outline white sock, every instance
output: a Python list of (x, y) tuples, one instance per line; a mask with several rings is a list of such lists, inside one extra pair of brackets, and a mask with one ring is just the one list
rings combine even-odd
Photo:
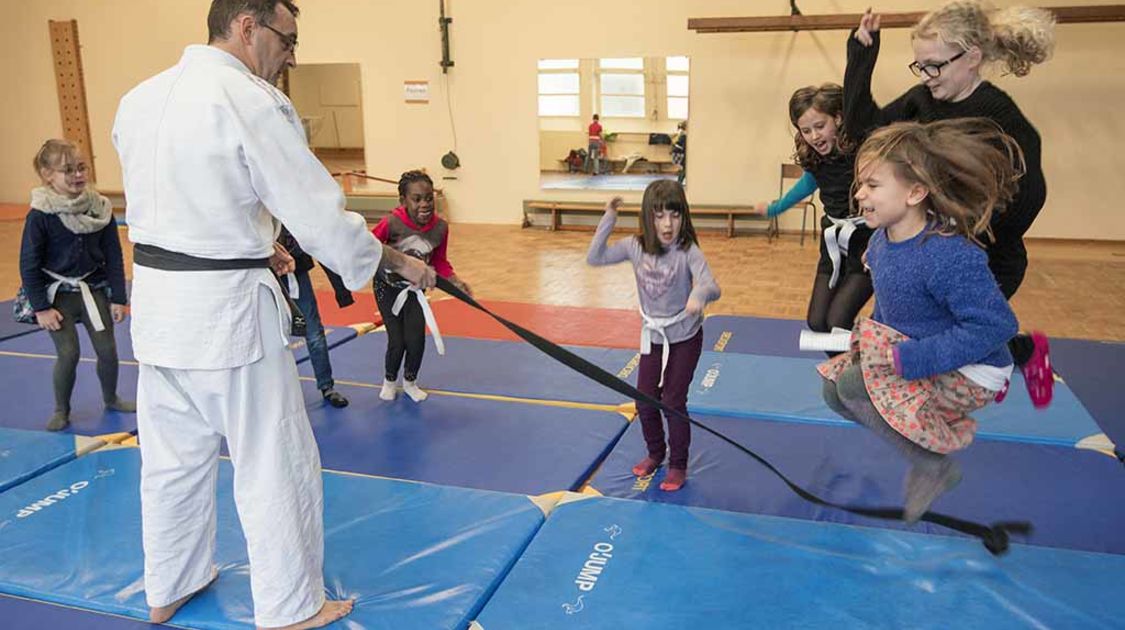
[(417, 385), (415, 381), (404, 380), (403, 385), (403, 391), (415, 402), (423, 402), (429, 395)]
[(393, 401), (396, 396), (397, 385), (396, 381), (387, 380), (385, 379), (380, 392), (379, 398), (385, 401)]

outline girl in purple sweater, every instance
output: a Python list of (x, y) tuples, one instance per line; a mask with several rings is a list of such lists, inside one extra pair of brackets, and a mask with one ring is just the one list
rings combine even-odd
[[(719, 298), (720, 292), (699, 246), (683, 187), (675, 181), (659, 180), (650, 184), (644, 192), (640, 220), (642, 233), (608, 245), (622, 200), (616, 197), (608, 203), (588, 251), (587, 264), (599, 266), (631, 261), (636, 277), (642, 317), (641, 358), (638, 373), (638, 389), (668, 406), (686, 414), (689, 387), (702, 350), (703, 307)], [(651, 476), (661, 464), (669, 450), (668, 470), (659, 488), (665, 491), (677, 491), (685, 484), (691, 426), (685, 421), (669, 416), (667, 444), (659, 408), (641, 404), (638, 410), (647, 447), (647, 456), (633, 467), (632, 472), (639, 477)]]
[(905, 521), (916, 522), (938, 496), (955, 486), (962, 478), (958, 464), (946, 455), (971, 443), (977, 423), (967, 414), (986, 405), (1005, 391), (1013, 366), (1007, 343), (1019, 326), (989, 268), (982, 240), (991, 238), (991, 213), (1004, 210), (1015, 194), (1023, 162), (1019, 146), (992, 122), (977, 118), (928, 123), (897, 123), (874, 132), (859, 150), (856, 162), (856, 202), (868, 225), (875, 229), (866, 253), (877, 300), (872, 320), (861, 320), (852, 333), (851, 350), (820, 365), (826, 403), (843, 416), (864, 425), (895, 446), (912, 463), (906, 479)]

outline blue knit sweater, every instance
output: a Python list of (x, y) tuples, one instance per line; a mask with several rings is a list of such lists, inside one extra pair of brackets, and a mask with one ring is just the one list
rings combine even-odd
[(904, 334), (911, 339), (896, 346), (896, 362), (905, 378), (913, 380), (949, 372), (970, 364), (983, 364), (1004, 368), (1013, 362), (1006, 344), (1018, 331), (1017, 319), (1004, 298), (988, 266), (986, 252), (961, 236), (942, 236), (928, 229), (913, 238), (897, 243), (889, 241), (885, 229), (878, 229), (872, 236), (867, 251), (867, 263), (870, 268), (876, 300), (874, 319)]

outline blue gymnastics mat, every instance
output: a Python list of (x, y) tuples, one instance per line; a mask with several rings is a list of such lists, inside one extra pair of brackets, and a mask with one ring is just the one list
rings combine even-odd
[[(4, 340), (0, 345), (0, 352), (7, 353), (23, 353), (35, 355), (44, 355), (54, 359), (56, 355), (56, 349), (52, 340), (48, 333), (33, 335), (26, 335)], [(118, 354), (119, 361), (135, 361), (130, 336), (130, 320), (128, 316), (122, 323), (114, 324), (114, 333)], [(78, 324), (79, 334), (80, 356), (85, 359), (95, 360), (96, 355), (84, 325)]]
[(1112, 441), (1118, 445), (1125, 445), (1125, 390), (1122, 386), (1122, 380), (1125, 373), (1125, 343), (1056, 338), (1050, 340), (1052, 366), (1101, 426)]
[[(1114, 443), (1125, 444), (1125, 391), (1119, 386), (1120, 374), (1125, 373), (1125, 343), (1104, 341), (1063, 338), (1050, 338), (1052, 365), (1071, 391)], [(795, 320), (717, 315), (707, 318), (704, 327), (704, 349), (708, 351), (801, 358), (821, 359), (822, 354), (798, 351), (799, 333), (806, 327), (803, 321)]]
[(36, 324), (25, 324), (14, 321), (12, 316), (14, 300), (0, 301), (0, 341), (9, 339), (41, 331), (41, 330)]
[(1062, 628), (1119, 627), (1125, 615), (1125, 600), (1119, 596), (1120, 579), (1125, 573), (1125, 556), (1015, 545), (1005, 557), (993, 558), (979, 543), (964, 539), (604, 498), (584, 497), (559, 504), (471, 627), (476, 630), (532, 630), (553, 628), (680, 630), (684, 628)]
[[(544, 520), (542, 511), (529, 497), (328, 473), (324, 475), (325, 513), (325, 576), (331, 598), (356, 598), (355, 612), (337, 627), (463, 629), (494, 590)], [(137, 618), (147, 617), (143, 588), (139, 486), (140, 457), (138, 449), (118, 449), (81, 458), (0, 495), (3, 534), (0, 538), (0, 593)], [(232, 467), (224, 459), (219, 466), (216, 563), (221, 569), (218, 581), (185, 605), (172, 621), (179, 626), (221, 629), (251, 627), (253, 622), (246, 552), (232, 497)]]
[[(696, 413), (822, 424), (851, 424), (827, 407), (822, 398), (822, 379), (815, 367), (824, 359), (807, 359), (771, 356), (708, 352), (700, 358), (689, 396), (689, 411)], [(972, 414), (979, 424), (976, 438), (1074, 446), (1084, 439), (1101, 434), (1102, 430), (1070, 389), (1064, 383), (1056, 383), (1053, 403), (1045, 410), (1033, 409), (1021, 376), (1017, 371), (1013, 376), (1008, 398), (1001, 404), (991, 404)]]
[[(0, 351), (0, 374), (5, 375), (0, 381), (0, 399), (5, 403), (0, 409), (0, 427), (42, 431), (55, 408), (52, 384), (54, 357), (17, 356)], [(76, 383), (71, 398), (71, 424), (65, 432), (85, 435), (94, 435), (132, 431), (137, 428), (136, 415), (105, 410), (94, 362), (81, 361), (78, 365)], [(123, 362), (119, 368), (118, 393), (122, 398), (136, 400), (138, 367)]]
[[(56, 351), (53, 342), (48, 334), (27, 335), (0, 342), (0, 353), (22, 353), (55, 357)], [(130, 318), (120, 324), (116, 324), (114, 330), (119, 360), (132, 362), (136, 361), (131, 341), (130, 330)], [(326, 340), (330, 349), (353, 339), (357, 336), (357, 331), (350, 327), (325, 328)], [(304, 338), (293, 338), (290, 345), (297, 363), (308, 361), (309, 357)], [(92, 360), (96, 358), (93, 348), (84, 328), (80, 326), (82, 331), (79, 335), (82, 358)]]
[(763, 355), (790, 357), (809, 357), (823, 354), (802, 352), (797, 349), (800, 331), (806, 329), (806, 322), (798, 320), (720, 315), (713, 315), (705, 318), (703, 349), (707, 351)]
[(579, 488), (625, 430), (626, 416), (616, 412), (460, 397), (433, 394), (422, 403), (415, 403), (401, 393), (393, 403), (378, 399), (378, 388), (341, 385), (337, 389), (351, 400), (348, 408), (336, 409), (324, 403), (312, 382), (303, 381), (306, 403), (324, 468), (448, 485), (525, 494), (538, 494)]
[(0, 428), (0, 493), (8, 489), (67, 462), (100, 446), (105, 445), (104, 441), (95, 438), (47, 432)]
[(94, 612), (77, 608), (7, 596), (0, 596), (0, 617), (3, 621), (6, 630), (41, 630), (46, 628), (65, 629), (79, 628), (83, 630), (151, 630), (154, 626), (149, 623), (124, 617)]
[[(423, 388), (469, 393), (601, 404), (616, 404), (626, 402), (620, 395), (571, 370), (524, 342), (497, 341), (457, 337), (444, 338), (446, 355), (438, 355), (431, 336), (427, 336), (426, 352), (418, 380)], [(336, 380), (382, 383), (387, 336), (382, 332), (373, 332), (333, 349), (330, 355)], [(638, 352), (622, 349), (569, 346), (569, 350), (614, 374), (636, 384), (635, 361)], [(311, 365), (302, 365), (301, 375), (312, 376)]]
[[(979, 522), (1032, 521), (1035, 530), (1018, 542), (1125, 555), (1125, 472), (1118, 461), (1099, 452), (1028, 443), (980, 441), (955, 454), (964, 474), (961, 484), (934, 502), (934, 510)], [(635, 478), (629, 469), (646, 454), (639, 422), (634, 422), (590, 482), (591, 488), (608, 496), (683, 505), (950, 535), (958, 533), (923, 522), (910, 527), (901, 522), (870, 519), (805, 502), (755, 460), (703, 430), (693, 427), (687, 482), (678, 493), (658, 490), (666, 469), (660, 468), (653, 478)], [(696, 415), (694, 419), (758, 453), (803, 487), (832, 502), (871, 507), (902, 506), (906, 462), (897, 452), (863, 427), (781, 423), (740, 418)]]

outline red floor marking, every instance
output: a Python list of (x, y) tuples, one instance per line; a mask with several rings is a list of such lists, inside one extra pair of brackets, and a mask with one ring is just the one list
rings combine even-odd
[[(484, 300), (483, 304), (498, 314), (559, 344), (625, 348), (634, 348), (639, 343), (640, 317), (636, 311), (626, 310), (544, 305)], [(461, 302), (451, 299), (440, 299), (430, 302), (443, 335), (500, 340), (519, 340), (515, 335), (486, 315)], [(371, 293), (355, 293), (356, 303), (344, 309), (337, 308), (332, 292), (319, 292), (318, 305), (323, 323), (327, 326), (344, 326), (381, 320)]]

